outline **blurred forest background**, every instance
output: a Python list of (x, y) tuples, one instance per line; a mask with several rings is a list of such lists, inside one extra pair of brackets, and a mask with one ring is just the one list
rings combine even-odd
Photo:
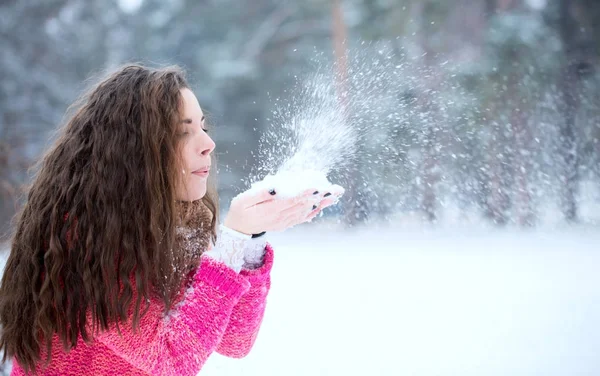
[[(430, 73), (410, 78), (420, 84), (396, 94), (411, 110), (403, 127), (382, 127), (376, 141), (360, 146), (357, 152), (385, 162), (365, 169), (355, 165), (354, 178), (339, 212), (331, 212), (349, 225), (410, 214), (424, 221), (442, 221), (450, 211), (498, 225), (532, 226), (549, 218), (563, 222), (596, 223), (600, 197), (600, 74), (598, 69), (600, 44), (600, 2), (596, 0), (318, 0), (289, 1), (259, 0), (5, 0), (0, 1), (0, 207), (3, 230), (23, 198), (19, 196), (28, 176), (27, 171), (52, 138), (69, 105), (85, 88), (91, 77), (127, 62), (182, 65), (188, 72), (195, 93), (212, 120), (219, 161), (219, 182), (223, 205), (243, 188), (243, 181), (257, 163), (255, 151), (273, 110), (274, 98), (284, 102), (297, 77), (311, 71), (316, 56), (338, 62), (339, 69), (346, 67), (346, 58), (366, 43), (394, 51), (399, 62), (409, 59)], [(381, 184), (367, 184), (378, 176)]]

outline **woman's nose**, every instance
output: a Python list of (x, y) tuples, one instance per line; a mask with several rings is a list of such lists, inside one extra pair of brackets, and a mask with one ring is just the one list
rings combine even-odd
[(206, 138), (202, 141), (198, 150), (200, 154), (205, 156), (210, 154), (214, 149), (216, 145), (214, 141), (208, 136), (206, 136)]

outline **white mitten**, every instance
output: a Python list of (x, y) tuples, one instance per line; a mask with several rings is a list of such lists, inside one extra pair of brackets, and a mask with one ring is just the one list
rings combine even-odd
[(239, 272), (244, 264), (244, 256), (248, 241), (251, 239), (251, 236), (233, 230), (223, 225), (220, 225), (217, 232), (217, 240), (215, 245), (209, 250), (202, 254), (205, 255), (213, 259), (224, 263), (237, 272)]

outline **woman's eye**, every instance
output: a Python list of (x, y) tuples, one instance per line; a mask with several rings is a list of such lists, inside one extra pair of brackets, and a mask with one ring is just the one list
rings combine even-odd
[(203, 129), (204, 132), (207, 133), (210, 131), (207, 129)]

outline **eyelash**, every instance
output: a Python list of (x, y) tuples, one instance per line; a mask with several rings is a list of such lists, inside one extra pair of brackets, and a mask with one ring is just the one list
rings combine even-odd
[[(183, 136), (187, 136), (191, 133), (187, 131), (184, 131), (179, 135)], [(202, 129), (205, 133), (209, 133), (209, 130), (207, 129)]]

